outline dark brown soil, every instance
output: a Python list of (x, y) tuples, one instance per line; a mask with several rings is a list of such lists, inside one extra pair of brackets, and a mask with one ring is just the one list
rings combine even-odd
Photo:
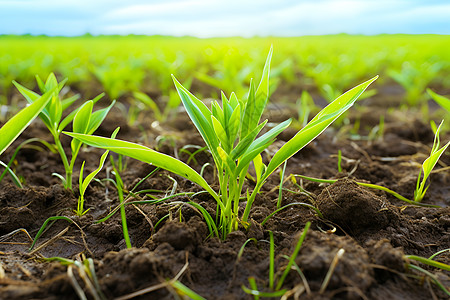
[[(190, 199), (186, 196), (180, 196), (156, 205), (140, 204), (126, 206), (126, 215), (133, 249), (126, 249), (119, 212), (101, 224), (97, 223), (119, 204), (116, 188), (108, 182), (92, 182), (86, 193), (86, 207), (91, 209), (81, 218), (72, 213), (77, 204), (78, 192), (76, 184), (73, 192), (64, 189), (53, 173), (64, 173), (59, 157), (53, 153), (29, 148), (21, 150), (14, 165), (15, 172), (24, 179), (24, 189), (18, 189), (7, 176), (0, 184), (0, 299), (79, 299), (74, 287), (74, 280), (80, 285), (88, 299), (96, 299), (92, 290), (105, 299), (111, 299), (137, 292), (136, 299), (182, 299), (167, 282), (175, 278), (206, 299), (253, 299), (241, 286), (249, 287), (249, 278), (253, 277), (260, 291), (269, 292), (269, 231), (273, 232), (275, 244), (275, 270), (277, 278), (282, 274), (302, 232), (307, 221), (312, 223), (295, 262), (304, 275), (305, 283), (297, 271), (291, 270), (282, 286), (296, 299), (449, 299), (429, 278), (407, 268), (406, 255), (429, 256), (436, 252), (450, 247), (450, 171), (433, 172), (424, 203), (437, 205), (441, 208), (428, 208), (409, 205), (386, 193), (357, 185), (354, 180), (386, 186), (411, 200), (421, 164), (429, 153), (433, 138), (431, 128), (413, 113), (397, 111), (388, 114), (383, 100), (402, 96), (381, 88), (379, 94), (358, 109), (354, 108), (349, 116), (350, 120), (360, 120), (359, 138), (347, 130), (331, 128), (289, 160), (286, 175), (297, 174), (326, 179), (340, 179), (332, 185), (296, 180), (310, 195), (306, 196), (290, 179), (283, 184), (282, 205), (299, 202), (312, 204), (322, 212), (324, 218), (319, 218), (314, 211), (300, 205), (293, 205), (277, 213), (262, 226), (266, 217), (277, 208), (279, 175), (272, 175), (253, 204), (250, 227), (231, 233), (224, 242), (211, 236), (200, 212), (182, 203), (193, 200), (215, 215), (216, 207), (213, 199), (205, 194), (199, 194)], [(128, 125), (118, 110), (113, 110), (96, 134), (109, 136), (116, 126), (122, 126), (118, 138), (142, 143), (171, 155), (177, 155), (186, 163), (189, 155), (177, 151), (186, 145), (205, 145), (184, 113), (164, 124), (154, 125), (151, 115), (140, 116), (138, 125)], [(158, 198), (170, 193), (176, 180), (176, 192), (197, 192), (202, 190), (189, 181), (160, 169), (141, 184), (137, 190), (161, 190), (162, 194), (152, 194)], [(121, 174), (127, 192), (155, 168), (131, 159), (125, 159), (127, 167)], [(99, 288), (89, 287), (78, 266), (43, 260), (50, 257), (60, 257), (76, 260), (92, 257)], [(1, 157), (2, 161), (8, 161), (17, 145), (28, 138), (39, 136), (51, 143), (50, 136), (41, 122), (36, 120)], [(96, 168), (102, 151), (86, 147), (80, 154), (74, 177), (77, 183), (80, 164), (85, 159), (88, 173)], [(31, 242), (46, 219), (56, 215), (69, 217), (73, 221), (60, 220), (51, 224), (30, 252)], [(378, 122), (381, 114), (385, 115), (385, 135), (371, 140), (363, 139)], [(413, 262), (437, 276), (444, 287), (450, 288), (450, 273)], [(200, 152), (189, 164), (198, 171), (212, 158), (205, 152)], [(269, 149), (271, 154), (296, 133), (295, 129), (287, 129)], [(280, 121), (292, 116), (289, 109), (268, 112), (272, 121)], [(217, 189), (213, 169), (205, 168), (205, 179)], [(450, 157), (445, 153), (436, 169), (449, 166)], [(112, 178), (109, 162), (98, 178)], [(450, 255), (447, 251), (436, 258), (449, 265)], [(342, 150), (342, 172), (338, 172), (337, 151)], [(323, 283), (334, 259), (336, 264), (329, 281)], [(243, 244), (250, 238), (254, 239), (247, 244), (240, 258), (238, 254)], [(445, 143), (449, 138), (448, 134), (440, 138)], [(64, 139), (65, 146), (69, 147), (70, 139)], [(254, 187), (250, 181), (247, 185), (250, 190)]]

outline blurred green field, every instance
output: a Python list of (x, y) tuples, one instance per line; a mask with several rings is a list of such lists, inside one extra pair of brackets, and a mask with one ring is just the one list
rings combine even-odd
[[(448, 119), (449, 111), (435, 104), (431, 115), (429, 108), (431, 97), (426, 91), (428, 87), (440, 95), (450, 95), (450, 40), (448, 36), (432, 35), (382, 35), (376, 36), (330, 35), (325, 36), (246, 38), (216, 38), (204, 39), (189, 37), (145, 36), (99, 36), (63, 37), (31, 36), (0, 36), (0, 121), (4, 121), (13, 115), (26, 103), (11, 82), (15, 81), (35, 91), (39, 90), (34, 76), (44, 79), (52, 72), (61, 80), (67, 78), (66, 88), (62, 92), (68, 96), (79, 94), (82, 100), (92, 99), (104, 91), (109, 104), (113, 99), (119, 100), (116, 104), (130, 124), (134, 124), (141, 115), (149, 112), (154, 120), (165, 122), (176, 115), (180, 100), (170, 75), (173, 74), (200, 99), (210, 98), (219, 99), (221, 89), (228, 95), (234, 91), (239, 98), (245, 98), (251, 78), (260, 78), (267, 53), (272, 44), (274, 49), (270, 77), (271, 103), (283, 103), (296, 113), (299, 124), (305, 125), (311, 115), (349, 89), (377, 75), (381, 76), (363, 97), (368, 98), (378, 93), (384, 107), (411, 109), (420, 113), (424, 121)], [(447, 121), (442, 131), (448, 131)], [(385, 95), (394, 94), (392, 100)]]
[(90, 96), (103, 89), (110, 98), (118, 98), (137, 91), (158, 95), (167, 95), (173, 86), (170, 74), (174, 74), (182, 81), (201, 82), (227, 92), (245, 93), (251, 76), (258, 78), (270, 45), (274, 46), (271, 77), (273, 85), (282, 82), (285, 87), (298, 86), (314, 88), (328, 99), (364, 80), (378, 74), (380, 78), (377, 86), (392, 80), (405, 87), (407, 102), (414, 105), (423, 100), (425, 87), (434, 87), (437, 92), (450, 89), (450, 40), (448, 36), (428, 35), (395, 35), (363, 36), (334, 35), (330, 36), (311, 36), (291, 38), (225, 38), (203, 39), (187, 37), (180, 38), (153, 36), (98, 36), (69, 37), (21, 36), (0, 36), (0, 103), (6, 104), (12, 95), (12, 79), (32, 88), (35, 84), (34, 75), (46, 78), (51, 71), (61, 78), (68, 77), (68, 85)]

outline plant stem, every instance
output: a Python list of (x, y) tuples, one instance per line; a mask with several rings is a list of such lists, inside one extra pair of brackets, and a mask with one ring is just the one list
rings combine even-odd
[(123, 192), (123, 181), (122, 181), (118, 171), (114, 166), (115, 175), (116, 179), (118, 195), (119, 197), (119, 201), (121, 205), (120, 210), (122, 223), (124, 239), (125, 239), (126, 246), (128, 249), (132, 247), (131, 244), (128, 231), (126, 218), (125, 209), (124, 205), (122, 205), (124, 201)]
[(72, 190), (72, 169), (70, 168), (68, 160), (63, 147), (59, 138), (59, 137), (58, 133), (52, 133), (54, 138), (55, 144), (62, 160), (65, 169), (66, 175), (66, 181), (64, 185), (65, 188)]
[(247, 221), (248, 223), (248, 219), (250, 212), (250, 210), (255, 199), (257, 194), (258, 194), (260, 189), (262, 186), (264, 182), (264, 180), (260, 180), (256, 185), (253, 191), (250, 196), (251, 197), (247, 199), (247, 202), (242, 219), (242, 222), (246, 223)]

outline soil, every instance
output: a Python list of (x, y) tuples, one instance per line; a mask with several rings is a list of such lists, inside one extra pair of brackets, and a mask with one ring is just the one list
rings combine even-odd
[[(326, 179), (340, 179), (332, 184), (322, 184), (304, 180), (288, 180), (283, 183), (282, 205), (302, 202), (314, 205), (324, 216), (320, 217), (312, 210), (302, 205), (292, 205), (276, 214), (262, 225), (266, 217), (277, 209), (279, 174), (272, 174), (253, 204), (250, 226), (231, 233), (224, 241), (209, 235), (208, 227), (199, 211), (184, 203), (190, 200), (202, 205), (214, 217), (216, 209), (214, 200), (202, 192), (193, 197), (179, 196), (157, 205), (141, 204), (127, 205), (125, 209), (132, 249), (126, 249), (119, 212), (104, 222), (97, 222), (119, 205), (116, 188), (107, 181), (91, 183), (86, 192), (86, 208), (90, 209), (83, 217), (77, 217), (73, 212), (77, 205), (78, 187), (76, 183), (72, 192), (63, 188), (58, 178), (50, 174), (65, 172), (57, 154), (32, 148), (20, 149), (13, 168), (24, 182), (24, 188), (17, 188), (7, 176), (0, 184), (0, 299), (79, 299), (74, 287), (78, 284), (88, 299), (181, 299), (180, 293), (167, 283), (174, 278), (207, 299), (253, 299), (241, 286), (250, 287), (249, 278), (254, 278), (259, 290), (269, 292), (269, 231), (273, 232), (275, 244), (275, 272), (279, 279), (288, 262), (285, 256), (291, 256), (307, 221), (312, 223), (295, 261), (304, 278), (295, 270), (290, 271), (282, 287), (295, 299), (448, 299), (447, 295), (422, 273), (408, 269), (406, 255), (429, 256), (450, 246), (450, 172), (445, 170), (431, 174), (429, 189), (422, 203), (440, 206), (436, 208), (409, 205), (384, 192), (360, 186), (355, 181), (382, 185), (411, 199), (422, 162), (428, 156), (434, 135), (417, 111), (388, 110), (389, 105), (400, 102), (402, 96), (397, 89), (378, 87), (378, 94), (353, 108), (348, 116), (352, 125), (357, 119), (360, 123), (358, 135), (351, 132), (351, 126), (331, 127), (288, 161), (286, 175), (297, 174)], [(113, 109), (96, 134), (104, 136), (110, 135), (117, 125), (121, 127), (118, 138), (145, 144), (187, 162), (190, 156), (178, 151), (187, 145), (205, 146), (183, 111), (163, 125), (154, 123), (151, 114), (141, 114), (136, 124), (130, 125), (118, 109)], [(161, 190), (151, 195), (159, 198), (172, 192), (176, 180), (176, 192), (198, 192), (202, 189), (188, 180), (159, 169), (141, 183), (137, 190)], [(130, 190), (155, 167), (125, 157), (126, 167), (121, 173), (126, 192)], [(39, 137), (51, 143), (50, 136), (42, 122), (36, 120), (2, 156), (2, 161), (8, 162), (18, 144), (32, 137)], [(60, 257), (78, 261), (91, 259), (99, 286), (94, 287), (80, 264), (70, 265), (44, 258)], [(86, 147), (80, 153), (75, 171), (85, 159), (87, 172), (96, 169), (102, 150)], [(275, 106), (266, 115), (273, 123), (292, 116), (292, 111), (274, 95)], [(31, 242), (46, 219), (53, 216), (65, 216), (73, 221), (58, 220), (50, 224), (30, 252)], [(446, 288), (450, 288), (450, 273), (411, 261), (435, 275)], [(296, 130), (291, 128), (282, 133), (266, 154), (265, 159), (295, 134)], [(380, 115), (385, 115), (385, 133), (380, 137), (366, 139), (371, 129), (378, 124)], [(197, 171), (212, 158), (205, 152), (200, 152), (188, 163)], [(206, 167), (204, 175), (206, 180), (217, 188), (213, 170)], [(109, 161), (97, 178), (113, 178)], [(450, 164), (450, 156), (444, 154), (435, 170), (442, 169)], [(450, 253), (446, 251), (435, 259), (450, 265)], [(342, 172), (338, 172), (337, 151), (342, 150)], [(238, 253), (245, 242), (250, 239), (240, 257)], [(69, 149), (71, 140), (64, 138), (63, 143)], [(332, 265), (333, 269), (329, 280), (324, 280)], [(441, 140), (445, 142), (450, 139), (447, 133)], [(250, 180), (246, 185), (251, 190), (253, 186)], [(74, 177), (77, 183), (79, 174), (75, 172)], [(283, 91), (284, 98), (290, 91)]]

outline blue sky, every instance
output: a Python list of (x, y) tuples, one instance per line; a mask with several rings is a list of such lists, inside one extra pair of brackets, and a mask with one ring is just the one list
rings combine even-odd
[(425, 0), (421, 1), (415, 0), (277, 0), (169, 0), (165, 1), (139, 0), (98, 0), (0, 0), (0, 34), (40, 34), (73, 36), (87, 33), (98, 34), (156, 34), (180, 36), (189, 35), (201, 37), (222, 36), (265, 36), (270, 35), (287, 36), (333, 34), (339, 33), (358, 34), (402, 33), (413, 34), (431, 33), (440, 34), (450, 34), (450, 1)]

